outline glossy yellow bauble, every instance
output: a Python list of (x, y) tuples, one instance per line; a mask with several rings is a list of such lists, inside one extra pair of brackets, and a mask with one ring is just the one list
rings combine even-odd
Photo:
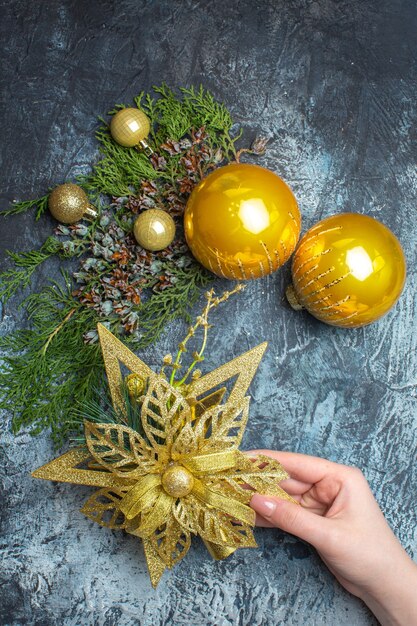
[(159, 251), (164, 249), (171, 244), (175, 236), (175, 225), (174, 221), (170, 215), (164, 211), (159, 209), (150, 209), (143, 212), (135, 221), (133, 230), (136, 241), (145, 249), (151, 251)]
[(369, 324), (381, 317), (393, 306), (402, 292), (406, 273), (405, 259), (400, 243), (391, 231), (378, 221), (368, 216), (350, 213), (345, 213), (324, 219), (309, 230), (302, 238), (293, 258), (292, 267), (293, 286), (287, 296), (291, 304), (294, 296), (300, 305), (321, 321), (332, 325), (344, 327), (357, 327)]
[(97, 217), (97, 213), (94, 208), (89, 203), (87, 195), (82, 188), (75, 184), (70, 183), (66, 183), (55, 188), (50, 194), (48, 200), (48, 206), (53, 217), (62, 223), (67, 224), (71, 224), (81, 220), (84, 216)]
[(136, 108), (124, 108), (117, 112), (113, 117), (110, 124), (110, 133), (115, 141), (122, 146), (127, 147), (135, 147), (147, 137), (150, 131), (150, 123), (149, 119), (144, 112)]
[(194, 480), (193, 476), (185, 467), (178, 465), (173, 465), (166, 470), (162, 476), (162, 485), (167, 494), (177, 498), (187, 496), (191, 491), (194, 485)]
[(195, 258), (209, 270), (222, 277), (233, 279), (248, 279), (257, 278), (275, 271), (290, 257), (296, 245), (299, 235), (301, 218), (294, 195), (284, 181), (271, 171), (256, 165), (235, 163), (219, 168), (202, 180), (193, 191), (186, 206), (184, 224), (187, 242)]

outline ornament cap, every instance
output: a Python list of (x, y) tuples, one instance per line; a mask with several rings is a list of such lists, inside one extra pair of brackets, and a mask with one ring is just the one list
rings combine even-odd
[(147, 156), (151, 157), (154, 153), (153, 149), (150, 146), (145, 140), (140, 140), (138, 146), (136, 146), (139, 151), (143, 151)]
[(293, 310), (298, 311), (299, 311), (305, 308), (300, 303), (297, 297), (296, 292), (293, 285), (291, 284), (287, 287), (286, 292), (286, 297), (289, 303)]
[(88, 205), (85, 211), (84, 217), (89, 217), (93, 219), (97, 218), (98, 216), (98, 212), (93, 205)]

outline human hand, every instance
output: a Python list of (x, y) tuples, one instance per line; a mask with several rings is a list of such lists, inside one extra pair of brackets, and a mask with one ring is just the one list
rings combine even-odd
[(279, 484), (302, 506), (276, 498), (256, 494), (252, 497), (251, 506), (257, 513), (257, 524), (261, 526), (274, 526), (293, 534), (313, 545), (326, 565), (345, 589), (362, 599), (374, 613), (383, 625), (411, 626), (417, 623), (417, 566), (408, 556), (388, 525), (361, 471), (356, 468), (337, 464), (320, 458), (295, 453), (259, 450), (246, 453), (252, 457), (264, 454), (280, 461), (291, 477)]

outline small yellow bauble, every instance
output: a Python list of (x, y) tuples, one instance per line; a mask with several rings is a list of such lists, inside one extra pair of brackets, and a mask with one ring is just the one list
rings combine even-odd
[(70, 183), (66, 183), (55, 188), (50, 194), (48, 200), (48, 206), (53, 217), (62, 223), (67, 224), (75, 223), (80, 220), (85, 216), (96, 217), (97, 213), (94, 208), (89, 203), (87, 195), (82, 188), (75, 184)]
[(299, 236), (301, 219), (296, 200), (290, 189), (283, 180), (271, 171), (256, 165), (235, 163), (219, 168), (202, 180), (193, 191), (186, 206), (184, 224), (187, 242), (195, 258), (209, 270), (222, 277), (233, 279), (251, 279), (261, 277), (275, 271), (288, 260), (296, 245)]
[(145, 382), (143, 378), (137, 374), (133, 373), (127, 375), (125, 379), (125, 384), (130, 398), (134, 400), (139, 398), (144, 392), (145, 388)]
[(113, 117), (110, 124), (110, 132), (114, 140), (123, 147), (132, 147), (136, 146), (148, 136), (150, 131), (150, 123), (149, 119), (144, 112), (136, 108), (124, 108), (117, 112)]
[(173, 465), (166, 470), (162, 476), (162, 485), (166, 493), (171, 496), (177, 498), (186, 496), (190, 493), (194, 485), (194, 479), (192, 475), (185, 467), (178, 465)]
[(293, 258), (292, 267), (293, 284), (287, 294), (291, 304), (300, 305), (321, 321), (332, 325), (344, 327), (358, 327), (370, 324), (388, 312), (400, 296), (405, 282), (406, 266), (402, 248), (398, 240), (388, 228), (373, 218), (358, 214), (346, 213), (327, 218), (312, 227), (302, 238)]
[(133, 230), (136, 241), (145, 249), (151, 251), (159, 251), (164, 249), (171, 244), (175, 236), (175, 223), (171, 216), (163, 210), (157, 209), (148, 209), (141, 214), (135, 221)]

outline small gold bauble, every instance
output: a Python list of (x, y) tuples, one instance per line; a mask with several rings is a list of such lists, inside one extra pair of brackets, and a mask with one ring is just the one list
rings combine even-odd
[(48, 206), (53, 217), (62, 223), (67, 224), (71, 224), (76, 222), (87, 216), (93, 217), (97, 217), (97, 211), (89, 203), (87, 195), (82, 188), (75, 184), (71, 183), (68, 183), (57, 186), (50, 194), (48, 200)]
[(159, 251), (164, 249), (171, 244), (175, 236), (175, 223), (171, 216), (163, 210), (159, 209), (148, 209), (141, 214), (135, 221), (133, 230), (136, 241), (145, 249), (151, 251)]
[(388, 312), (400, 296), (405, 282), (406, 266), (402, 248), (398, 240), (388, 228), (373, 218), (359, 214), (345, 213), (327, 218), (312, 227), (302, 238), (293, 258), (292, 267), (293, 284), (286, 293), (292, 308), (305, 308), (314, 316), (325, 323), (342, 327), (360, 327), (373, 322)]
[(144, 112), (136, 108), (124, 108), (117, 112), (113, 117), (110, 124), (110, 132), (114, 140), (120, 145), (124, 147), (133, 147), (138, 145), (149, 135), (150, 129), (150, 123), (149, 119)]
[(256, 165), (235, 163), (219, 168), (207, 176), (193, 191), (187, 203), (184, 218), (184, 225), (187, 242), (193, 254), (202, 265), (219, 276), (231, 279), (251, 279), (260, 277), (275, 271), (287, 261), (295, 248), (299, 235), (301, 218), (295, 197), (284, 181), (271, 171)]
[(179, 465), (173, 465), (166, 470), (162, 476), (162, 485), (167, 494), (173, 497), (183, 497), (187, 495), (192, 491), (194, 484), (194, 479), (191, 473), (185, 468)]
[(126, 376), (125, 380), (125, 384), (129, 394), (130, 398), (134, 399), (138, 399), (143, 393), (145, 389), (145, 382), (142, 377), (137, 374), (133, 373)]

